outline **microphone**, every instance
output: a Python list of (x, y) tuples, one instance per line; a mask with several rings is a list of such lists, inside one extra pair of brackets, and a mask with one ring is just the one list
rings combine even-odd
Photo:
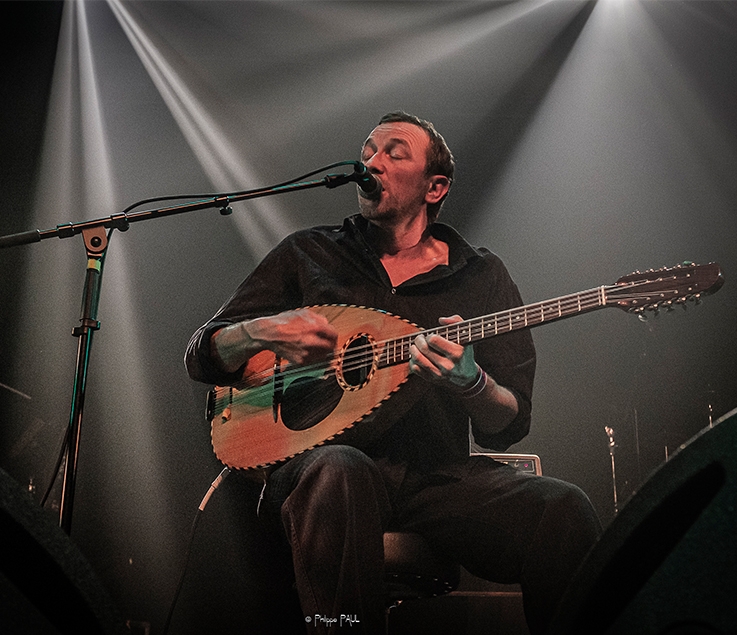
[(379, 200), (383, 189), (380, 181), (368, 171), (367, 167), (362, 162), (356, 162), (354, 169), (353, 179), (355, 180), (359, 188), (359, 195), (368, 200)]

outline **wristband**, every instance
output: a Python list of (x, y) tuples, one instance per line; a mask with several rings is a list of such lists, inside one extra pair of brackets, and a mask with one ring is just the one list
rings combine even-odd
[(479, 366), (479, 373), (475, 382), (469, 387), (460, 391), (458, 395), (462, 398), (466, 399), (476, 397), (484, 391), (487, 385), (488, 377), (487, 373)]

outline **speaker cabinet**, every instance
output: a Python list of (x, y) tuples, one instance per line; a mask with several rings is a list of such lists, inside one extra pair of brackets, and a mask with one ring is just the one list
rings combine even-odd
[(85, 558), (47, 512), (39, 507), (14, 479), (0, 469), (0, 633), (11, 635), (76, 635), (81, 634), (110, 635), (127, 633), (116, 611)]
[(737, 629), (737, 411), (734, 410), (680, 448), (669, 461), (655, 472), (616, 517), (592, 551), (564, 596), (550, 630), (550, 634), (669, 635), (734, 634)]

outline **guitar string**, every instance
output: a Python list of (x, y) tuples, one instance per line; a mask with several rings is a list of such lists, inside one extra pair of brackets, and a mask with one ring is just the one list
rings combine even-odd
[[(460, 333), (468, 331), (466, 338), (470, 343), (480, 333), (482, 338), (487, 325), (494, 324), (494, 335), (545, 322), (545, 306), (558, 305), (557, 314), (552, 319), (560, 318), (574, 306), (577, 312), (603, 305), (601, 298), (606, 296), (606, 292), (616, 291), (620, 296), (618, 301), (626, 301), (621, 295), (624, 286), (600, 287), (556, 299), (520, 307), (489, 316), (482, 316), (451, 325), (443, 325), (422, 331), (426, 335), (443, 331), (447, 336), (455, 330), (457, 334), (457, 341), (462, 342), (464, 338)], [(355, 347), (350, 354), (343, 356), (341, 371), (345, 373), (372, 366), (375, 359), (375, 351), (378, 346), (383, 353), (379, 356), (379, 363), (386, 357), (386, 364), (390, 365), (386, 344), (394, 342), (394, 356), (396, 360), (398, 347), (400, 363), (408, 356), (409, 347), (419, 333), (413, 333), (406, 336)], [(264, 382), (274, 375), (272, 368), (250, 376), (247, 382), (234, 386), (237, 391), (250, 387), (249, 394), (262, 390), (269, 394), (275, 389), (282, 389), (291, 376), (314, 372), (322, 373), (322, 378), (330, 378), (335, 370), (341, 355), (334, 355), (328, 364), (323, 363), (284, 369), (276, 382), (253, 386), (254, 379)], [(223, 401), (231, 402), (230, 388), (222, 388)], [(526, 321), (521, 328), (512, 323), (524, 314)], [(649, 284), (650, 280), (627, 284), (627, 291), (641, 284)], [(629, 300), (650, 296), (644, 294), (629, 294)], [(499, 329), (499, 322), (506, 323)], [(589, 297), (595, 294), (597, 299)]]
[[(359, 346), (351, 350), (350, 354), (344, 355), (341, 370), (344, 375), (353, 371), (373, 366), (376, 349), (380, 350), (379, 360), (385, 357), (389, 366), (389, 355), (386, 345), (394, 342), (392, 357), (401, 359), (399, 363), (408, 358), (410, 345), (419, 334), (429, 335), (434, 333), (443, 332), (448, 336), (455, 330), (459, 344), (464, 340), (472, 341), (487, 330), (497, 335), (533, 325), (545, 322), (545, 306), (556, 304), (555, 315), (548, 317), (548, 321), (562, 317), (573, 308), (584, 310), (601, 306), (601, 287), (553, 300), (520, 307), (488, 316), (474, 318), (450, 325), (443, 325), (408, 335)], [(232, 387), (239, 391), (247, 390), (250, 399), (259, 397), (261, 392), (269, 395), (275, 390), (283, 389), (286, 383), (293, 375), (320, 373), (325, 380), (337, 373), (337, 365), (341, 355), (335, 354), (326, 362), (286, 369), (279, 373), (279, 377), (273, 384), (270, 380), (274, 373), (273, 368), (255, 373)], [(215, 399), (216, 406), (222, 403), (237, 403), (231, 393), (230, 386), (217, 389), (222, 396)], [(522, 327), (517, 325), (524, 314), (526, 322)], [(537, 314), (530, 319), (530, 313)], [(465, 330), (468, 334), (462, 335)]]
[[(376, 347), (386, 352), (388, 343), (396, 343), (395, 349), (399, 348), (400, 364), (405, 354), (404, 351), (419, 334), (428, 335), (445, 332), (446, 339), (453, 331), (457, 333), (456, 342), (477, 340), (485, 331), (495, 330), (495, 334), (501, 334), (524, 327), (517, 326), (520, 316), (533, 312), (532, 308), (539, 307), (535, 312), (543, 316), (539, 321), (527, 319), (527, 326), (531, 323), (541, 323), (545, 321), (542, 309), (543, 302), (526, 306), (527, 311), (523, 311), (521, 307), (489, 316), (481, 316), (450, 325), (442, 325), (412, 333), (396, 338), (383, 340), (353, 348), (350, 354), (343, 356), (342, 368), (346, 371), (356, 370), (364, 364), (366, 359), (373, 359)], [(293, 369), (288, 369), (280, 373), (296, 372), (301, 374), (328, 369), (341, 358), (340, 354), (335, 354), (327, 365), (323, 362), (310, 366), (303, 366)], [(560, 312), (566, 312), (575, 306), (584, 309), (597, 306), (601, 302), (568, 297), (568, 304), (561, 304)], [(274, 371), (270, 369), (250, 376), (248, 381), (270, 376)], [(359, 364), (351, 367), (350, 362), (358, 360)], [(388, 365), (390, 355), (386, 354), (387, 361)], [(466, 330), (469, 335), (461, 335)], [(494, 328), (488, 325), (494, 323)], [(563, 317), (557, 315), (553, 318)]]
[[(378, 357), (380, 366), (382, 358), (386, 358), (386, 365), (390, 365), (387, 344), (394, 342), (392, 357), (402, 363), (409, 355), (409, 348), (418, 334), (445, 333), (446, 338), (455, 330), (459, 344), (464, 340), (462, 333), (468, 331), (466, 339), (470, 342), (488, 330), (496, 335), (544, 323), (546, 307), (552, 307), (554, 315), (546, 321), (567, 317), (566, 313), (575, 307), (577, 312), (605, 305), (608, 293), (616, 295), (621, 302), (650, 297), (647, 293), (630, 293), (633, 288), (652, 283), (646, 280), (620, 285), (604, 286), (550, 300), (515, 308), (495, 314), (474, 318), (450, 325), (443, 325), (404, 336), (358, 346), (343, 356), (340, 367), (343, 374), (373, 366), (376, 349), (382, 351)], [(283, 389), (287, 381), (294, 375), (303, 375), (311, 373), (320, 373), (323, 380), (336, 375), (340, 354), (334, 354), (328, 362), (290, 368), (281, 371), (277, 380), (272, 383), (270, 379), (274, 373), (273, 368), (255, 373), (245, 380), (232, 387), (240, 392), (248, 389), (249, 398), (258, 397), (260, 392), (270, 395), (275, 390)], [(215, 397), (215, 403), (236, 403), (229, 386), (218, 389), (222, 397)], [(522, 315), (526, 320), (524, 326), (517, 326)], [(626, 290), (629, 294), (621, 294)]]
[[(450, 325), (436, 327), (420, 332), (427, 335), (432, 333), (445, 331), (447, 336), (454, 330), (458, 332), (459, 342), (464, 340), (459, 334), (466, 329), (470, 340), (487, 328), (486, 324), (495, 323), (495, 334), (501, 334), (529, 326), (543, 323), (545, 319), (544, 305), (559, 301), (554, 300), (520, 307), (491, 316), (485, 316)], [(262, 391), (269, 396), (276, 389), (282, 389), (292, 375), (302, 375), (312, 372), (319, 372), (325, 380), (337, 372), (335, 367), (341, 356), (335, 354), (328, 364), (323, 363), (286, 369), (279, 373), (279, 377), (275, 382), (248, 386), (257, 377), (262, 381), (268, 381), (273, 375), (273, 369), (262, 371), (249, 377), (249, 381), (233, 387), (239, 391), (249, 387), (248, 393), (251, 399)], [(343, 357), (342, 372), (345, 373), (372, 366), (375, 358), (375, 351), (378, 346), (383, 353), (378, 358), (387, 357), (385, 345), (390, 342), (400, 343), (394, 349), (400, 348), (399, 358), (403, 361), (408, 355), (409, 347), (419, 333), (413, 333), (406, 336), (360, 346), (353, 349), (352, 353)], [(577, 312), (603, 305), (600, 300), (601, 287), (590, 291), (560, 298), (560, 309), (552, 319), (566, 317), (564, 313), (575, 307)], [(519, 320), (519, 316), (532, 313), (535, 308), (539, 312), (540, 318), (527, 319), (527, 323), (521, 327), (513, 324), (514, 320)], [(237, 403), (238, 399), (233, 399), (227, 386), (221, 389), (223, 397), (219, 401)], [(648, 296), (641, 294), (633, 294), (630, 299)], [(505, 323), (499, 330), (499, 322)], [(596, 294), (596, 298), (586, 297)], [(220, 403), (216, 397), (216, 404)]]

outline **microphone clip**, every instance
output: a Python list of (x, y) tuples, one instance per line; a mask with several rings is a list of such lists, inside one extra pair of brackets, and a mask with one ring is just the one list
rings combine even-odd
[(357, 161), (352, 164), (354, 164), (354, 171), (350, 174), (337, 174), (327, 175), (324, 180), (324, 186), (330, 189), (335, 188), (350, 182), (355, 182), (359, 188), (359, 193), (362, 197), (373, 200), (379, 200), (382, 189), (381, 183), (368, 170), (362, 162)]

